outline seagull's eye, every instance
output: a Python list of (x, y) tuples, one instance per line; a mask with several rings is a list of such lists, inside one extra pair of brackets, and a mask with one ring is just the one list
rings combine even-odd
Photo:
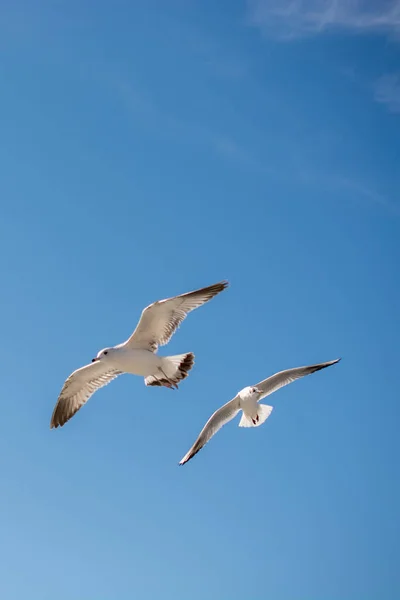
[(108, 353), (108, 351), (104, 351), (104, 355), (107, 355)]

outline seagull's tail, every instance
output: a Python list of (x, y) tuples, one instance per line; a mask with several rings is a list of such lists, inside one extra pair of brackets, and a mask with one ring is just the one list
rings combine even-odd
[(264, 423), (271, 413), (274, 407), (267, 405), (259, 404), (256, 416), (252, 418), (245, 415), (244, 411), (241, 418), (239, 423), (239, 427), (256, 427)]
[(148, 386), (158, 386), (177, 387), (179, 382), (180, 382), (188, 376), (189, 372), (193, 366), (195, 357), (193, 353), (185, 353), (187, 354), (173, 355), (175, 356), (162, 357), (162, 364), (157, 374), (151, 375), (145, 378), (145, 384)]

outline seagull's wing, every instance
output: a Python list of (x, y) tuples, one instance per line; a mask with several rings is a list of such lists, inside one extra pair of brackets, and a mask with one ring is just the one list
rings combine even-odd
[(209, 419), (199, 435), (196, 441), (187, 453), (182, 459), (179, 464), (182, 465), (191, 459), (211, 438), (220, 428), (235, 417), (240, 410), (239, 403), (239, 398), (237, 395), (236, 397), (224, 405), (216, 411), (214, 413)]
[(85, 404), (95, 391), (111, 382), (115, 378), (123, 372), (112, 368), (101, 361), (96, 361), (73, 372), (66, 380), (60, 394), (54, 409), (50, 424), (50, 428), (56, 428), (63, 425)]
[(298, 379), (337, 363), (340, 359), (335, 360), (313, 365), (289, 369), (277, 373), (253, 386), (261, 390), (262, 394), (259, 399), (260, 400), (288, 384), (289, 384)]
[(228, 282), (222, 280), (222, 282), (191, 292), (156, 302), (150, 305), (143, 310), (138, 324), (135, 330), (126, 343), (127, 346), (133, 348), (141, 348), (156, 351), (159, 346), (167, 344), (172, 336), (189, 312), (199, 307), (221, 292), (228, 286)]

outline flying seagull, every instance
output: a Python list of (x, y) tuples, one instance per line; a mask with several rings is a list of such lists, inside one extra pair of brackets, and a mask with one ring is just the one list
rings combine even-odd
[(258, 404), (260, 400), (276, 391), (282, 387), (298, 379), (339, 362), (340, 358), (335, 360), (309, 366), (288, 369), (277, 373), (255, 385), (246, 387), (239, 392), (234, 398), (215, 411), (209, 419), (191, 448), (178, 464), (183, 465), (197, 454), (202, 448), (221, 427), (231, 420), (242, 410), (242, 416), (238, 427), (256, 427), (264, 423), (271, 413), (274, 407), (263, 404)]
[(121, 344), (101, 350), (91, 363), (73, 372), (65, 381), (52, 415), (50, 428), (56, 428), (63, 425), (85, 404), (95, 391), (109, 383), (119, 375), (126, 373), (143, 376), (146, 386), (164, 386), (172, 389), (178, 387), (178, 383), (186, 378), (194, 363), (194, 353), (188, 353), (172, 356), (162, 357), (156, 354), (158, 347), (167, 344), (188, 313), (206, 303), (228, 286), (228, 282), (223, 281), (213, 285), (174, 297), (155, 302), (143, 310), (138, 325), (128, 340)]

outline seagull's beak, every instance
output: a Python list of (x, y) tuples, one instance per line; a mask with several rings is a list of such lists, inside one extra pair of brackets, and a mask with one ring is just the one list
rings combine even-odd
[(262, 392), (259, 388), (255, 388), (256, 393), (257, 393), (261, 394)]
[(98, 361), (100, 359), (96, 357), (97, 358), (93, 358), (91, 362), (93, 363)]

